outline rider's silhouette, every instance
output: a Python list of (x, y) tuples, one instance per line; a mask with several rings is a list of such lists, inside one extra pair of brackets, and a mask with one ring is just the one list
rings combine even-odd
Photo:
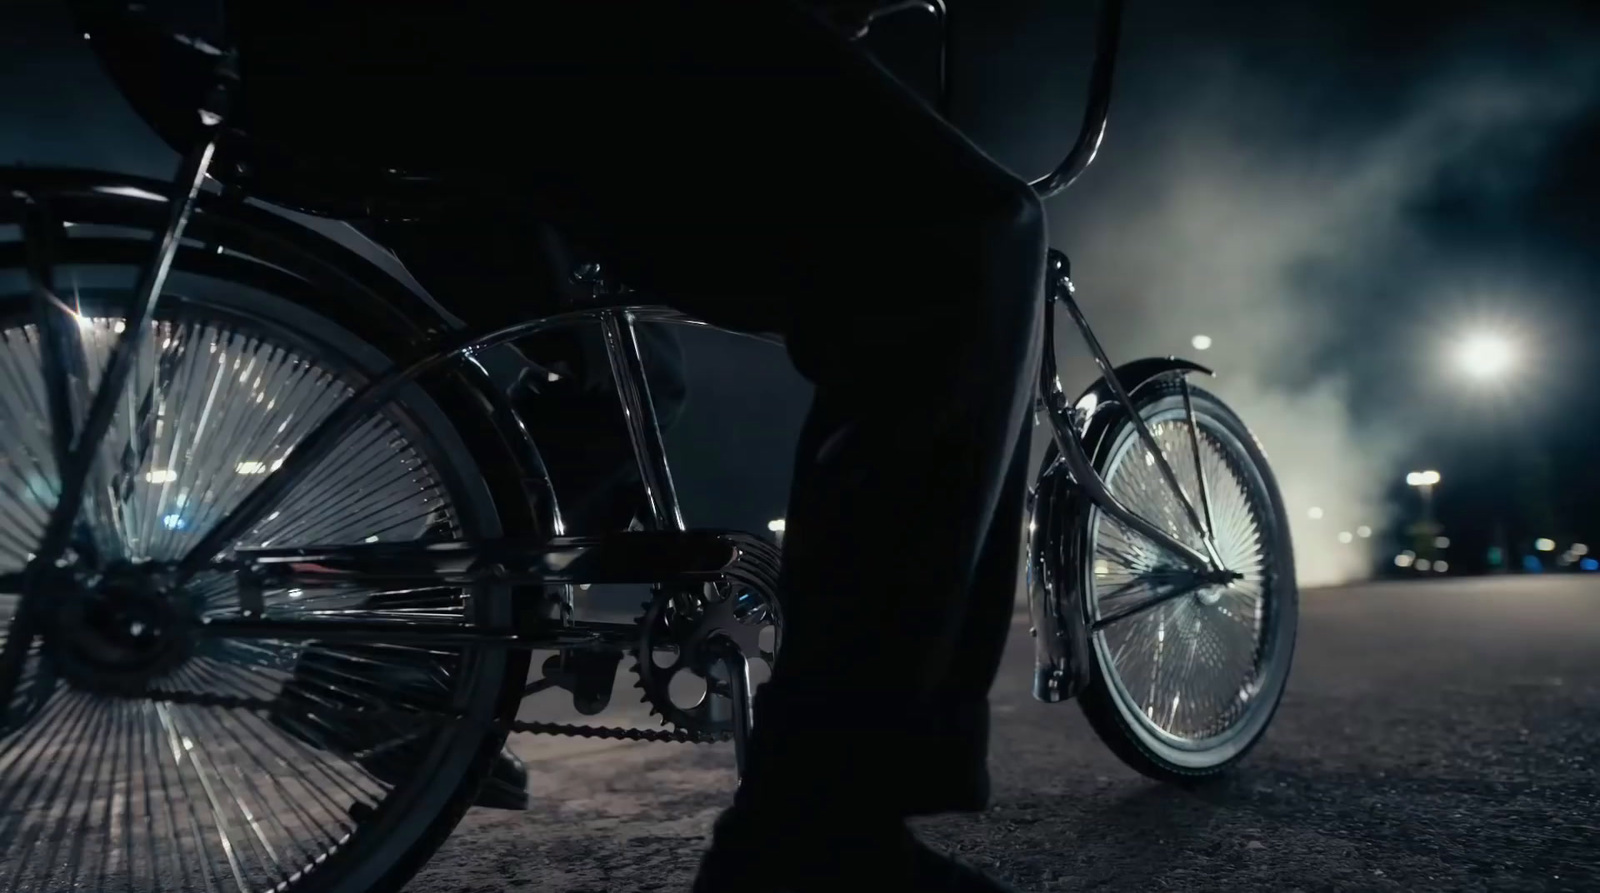
[[(455, 176), (467, 201), (444, 222), (459, 238), (394, 237), (408, 264), (471, 274), (471, 256), (452, 252), (492, 231), (513, 260), (529, 256), (510, 238), (536, 217), (597, 252), (634, 288), (722, 326), (784, 332), (794, 364), (817, 388), (797, 453), (785, 545), (783, 659), (758, 696), (748, 772), (733, 806), (718, 822), (696, 889), (745, 893), (794, 889), (997, 890), (1003, 886), (920, 846), (904, 827), (906, 816), (983, 808), (989, 798), (987, 696), (1012, 617), (1026, 470), (1024, 429), (1040, 337), (1045, 219), (1034, 194), (820, 18), (784, 0), (714, 0), (514, 4), (431, 0), (262, 0), (233, 4), (243, 74), (236, 124), (295, 158), (314, 155)], [(460, 276), (446, 302), (493, 289), (493, 301), (510, 305), (539, 290), (531, 271), (523, 280)]]

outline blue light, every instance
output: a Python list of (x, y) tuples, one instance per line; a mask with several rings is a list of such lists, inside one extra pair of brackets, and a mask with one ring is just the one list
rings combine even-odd
[(182, 530), (187, 526), (187, 522), (177, 513), (165, 515), (162, 520), (165, 527), (170, 530)]
[(1600, 561), (1593, 557), (1584, 557), (1579, 563), (1579, 567), (1584, 571), (1593, 571), (1600, 570)]
[(1542, 572), (1543, 568), (1542, 562), (1537, 556), (1529, 555), (1524, 555), (1522, 562), (1524, 570), (1531, 573), (1537, 573)]

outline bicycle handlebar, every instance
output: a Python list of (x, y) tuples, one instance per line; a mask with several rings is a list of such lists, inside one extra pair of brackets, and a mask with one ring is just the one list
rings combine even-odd
[(1067, 188), (1079, 177), (1095, 158), (1106, 128), (1119, 41), (1124, 0), (1100, 0), (1094, 58), (1091, 72), (1088, 99), (1079, 133), (1069, 153), (1053, 171), (1029, 184), (1040, 198), (1049, 198)]
[[(1046, 199), (1057, 194), (1075, 182), (1095, 158), (1106, 128), (1115, 66), (1120, 40), (1121, 19), (1125, 0), (1099, 0), (1094, 53), (1087, 102), (1079, 133), (1067, 156), (1049, 173), (1029, 183), (1038, 196)], [(945, 112), (948, 101), (947, 63), (948, 47), (948, 15), (944, 0), (902, 0), (871, 9), (858, 24), (853, 39), (863, 38), (877, 20), (905, 11), (923, 11), (935, 16), (941, 30), (940, 87), (939, 108)]]

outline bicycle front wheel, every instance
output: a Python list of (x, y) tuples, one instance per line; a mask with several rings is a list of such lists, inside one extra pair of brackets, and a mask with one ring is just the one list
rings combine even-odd
[[(250, 612), (232, 573), (204, 571), (177, 589), (145, 583), (146, 570), (182, 558), (360, 384), (388, 366), (403, 345), (351, 331), (378, 308), (324, 304), (313, 295), (282, 297), (253, 282), (256, 268), (219, 253), (185, 250), (179, 255), (91, 476), (69, 556), (87, 567), (83, 592), (59, 593), (71, 611), (48, 604), (0, 733), (0, 891), (107, 890), (351, 893), (399, 887), (444, 839), (472, 798), (505, 734), (490, 732), (524, 678), (527, 658), (494, 647), (373, 644), (186, 638), (183, 631), (213, 618), (352, 620), (399, 629), (421, 620), (504, 629), (511, 621), (510, 592), (503, 587), (264, 591)], [(443, 383), (409, 386), (354, 427), (270, 512), (223, 550), (371, 542), (442, 541), (498, 537), (503, 526), (485, 476), (510, 463), (460, 419), (473, 408)], [(48, 409), (62, 373), (80, 420), (119, 335), (136, 271), (122, 248), (104, 241), (65, 239), (47, 273), (70, 312), (63, 369), (46, 369), (31, 291), (45, 274), (27, 272), (18, 251), (0, 252), (0, 560), (0, 574), (27, 567), (62, 488)], [(0, 596), (0, 629), (15, 630), (19, 595)], [(127, 582), (109, 589), (96, 581), (114, 574)]]
[[(1134, 403), (1187, 496), (1206, 518), (1215, 552), (1238, 578), (1230, 583), (1196, 586), (1191, 573), (1176, 557), (1095, 507), (1088, 511), (1081, 531), (1082, 581), (1092, 633), (1092, 678), (1079, 703), (1100, 737), (1132, 768), (1163, 781), (1193, 781), (1217, 775), (1242, 758), (1261, 738), (1276, 711), (1289, 673), (1297, 628), (1298, 598), (1287, 518), (1267, 460), (1246, 426), (1214, 395), (1176, 383), (1164, 383), (1137, 392)], [(1098, 472), (1118, 501), (1204, 553), (1206, 544), (1129, 418), (1125, 416), (1106, 433), (1092, 457)]]

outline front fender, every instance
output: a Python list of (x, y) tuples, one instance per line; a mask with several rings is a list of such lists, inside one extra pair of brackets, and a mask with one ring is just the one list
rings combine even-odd
[[(1077, 429), (1084, 442), (1085, 450), (1092, 456), (1098, 439), (1088, 439), (1091, 432), (1102, 431), (1118, 417), (1122, 409), (1114, 391), (1104, 378), (1097, 378), (1074, 402)], [(1132, 397), (1143, 387), (1174, 376), (1192, 373), (1215, 374), (1210, 368), (1186, 359), (1175, 357), (1148, 357), (1116, 366), (1114, 373), (1123, 390)]]
[[(1039, 701), (1054, 702), (1073, 698), (1091, 682), (1093, 657), (1088, 607), (1080, 568), (1091, 558), (1083, 553), (1083, 539), (1075, 534), (1087, 523), (1088, 503), (1062, 460), (1057, 445), (1053, 441), (1045, 451), (1038, 478), (1030, 492), (1026, 581), (1036, 661), (1033, 695)], [(1075, 400), (1071, 429), (1077, 434), (1087, 455), (1094, 457), (1101, 440), (1124, 410), (1112, 387), (1100, 378)], [(1157, 357), (1132, 361), (1113, 370), (1119, 383), (1132, 399), (1145, 387), (1176, 375), (1195, 373), (1215, 374), (1208, 367), (1176, 357)]]

